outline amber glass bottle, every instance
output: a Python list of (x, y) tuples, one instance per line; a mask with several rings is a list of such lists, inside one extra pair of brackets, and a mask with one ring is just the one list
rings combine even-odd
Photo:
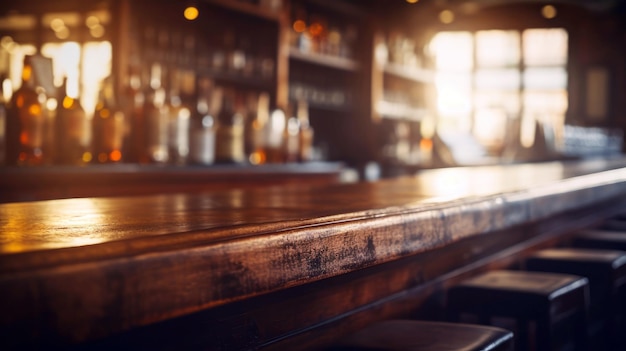
[(32, 61), (32, 56), (25, 56), (22, 74), (22, 85), (13, 95), (11, 100), (9, 112), (6, 125), (7, 141), (7, 156), (6, 160), (8, 165), (40, 165), (47, 161), (43, 148), (46, 118), (42, 103), (46, 99), (41, 99), (39, 94), (35, 89)]
[(7, 109), (7, 105), (4, 92), (5, 92), (4, 82), (7, 81), (8, 83), (8, 78), (4, 74), (0, 76), (0, 165), (6, 164), (6, 127)]
[(56, 163), (70, 165), (81, 165), (91, 160), (91, 154), (88, 149), (88, 141), (86, 138), (86, 115), (84, 110), (76, 97), (69, 96), (67, 92), (67, 78), (64, 78), (63, 83), (59, 90), (55, 120), (55, 135), (54, 139), (56, 142), (55, 154)]
[(236, 103), (236, 96), (234, 91), (230, 90), (223, 91), (222, 104), (218, 117), (218, 121), (216, 137), (216, 151), (215, 160), (219, 163), (240, 163), (244, 162), (245, 155), (244, 150), (244, 123), (242, 114), (237, 110)]
[(248, 106), (245, 133), (245, 151), (250, 163), (256, 165), (266, 163), (267, 156), (265, 151), (266, 127), (269, 117), (269, 106), (270, 98), (268, 92), (264, 92), (259, 94), (251, 93), (248, 97)]
[(313, 156), (313, 152), (314, 130), (310, 124), (309, 114), (308, 107), (308, 103), (304, 100), (299, 100), (297, 106), (297, 118), (299, 122), (299, 161), (304, 162), (312, 160)]
[(124, 143), (126, 131), (125, 113), (119, 108), (115, 94), (112, 78), (108, 77), (102, 82), (97, 103), (92, 121), (92, 143), (93, 161), (96, 163), (118, 163), (125, 160), (124, 149)]

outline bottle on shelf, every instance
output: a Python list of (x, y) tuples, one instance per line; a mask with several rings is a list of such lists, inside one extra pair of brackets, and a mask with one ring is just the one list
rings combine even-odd
[(124, 143), (126, 135), (126, 120), (124, 111), (121, 109), (116, 98), (112, 77), (107, 77), (102, 81), (98, 99), (92, 121), (92, 151), (94, 163), (117, 163), (125, 161), (126, 157), (125, 152)]
[(7, 146), (6, 157), (7, 164), (12, 165), (41, 165), (48, 161), (49, 156), (43, 148), (46, 124), (46, 116), (44, 110), (45, 95), (36, 90), (33, 69), (33, 57), (28, 55), (24, 57), (24, 63), (22, 71), (22, 84), (20, 88), (14, 92), (11, 101), (6, 123)]
[(244, 122), (243, 115), (238, 111), (236, 91), (229, 89), (223, 92), (221, 108), (217, 118), (216, 148), (215, 161), (219, 163), (243, 163), (245, 160), (244, 145)]
[(284, 150), (284, 132), (287, 120), (284, 110), (280, 108), (275, 108), (271, 111), (266, 128), (266, 133), (265, 150), (267, 163), (281, 163), (285, 161)]
[(55, 120), (55, 130), (54, 137), (56, 148), (55, 146), (56, 163), (67, 165), (81, 165), (90, 162), (92, 157), (89, 148), (89, 141), (87, 138), (87, 120), (85, 112), (76, 96), (68, 92), (67, 77), (64, 77), (62, 85), (59, 90)]
[(6, 129), (7, 109), (8, 107), (6, 94), (7, 90), (5, 86), (5, 81), (10, 83), (10, 79), (9, 81), (5, 74), (0, 75), (0, 165), (4, 165), (6, 162)]
[(306, 11), (303, 7), (294, 6), (292, 29), (290, 40), (291, 46), (295, 48), (304, 53), (309, 53), (313, 51), (313, 39), (309, 31), (307, 19), (308, 15)]
[(284, 129), (284, 139), (283, 143), (284, 147), (284, 161), (289, 163), (298, 161), (299, 157), (300, 136), (299, 135), (300, 129), (300, 125), (299, 120), (293, 112), (294, 109), (290, 106), (288, 109), (286, 127)]
[(144, 115), (144, 125), (146, 136), (145, 135), (146, 142), (145, 147), (148, 162), (153, 163), (166, 163), (169, 159), (168, 136), (169, 114), (166, 102), (166, 93), (162, 83), (162, 73), (163, 69), (159, 63), (153, 63), (151, 68), (150, 79), (148, 90), (145, 96), (145, 102), (143, 111)]
[(308, 107), (308, 103), (304, 100), (299, 100), (297, 104), (297, 118), (299, 122), (299, 158), (298, 156), (299, 161), (304, 162), (311, 161), (313, 158), (313, 152), (314, 130), (310, 124)]
[(254, 165), (266, 163), (267, 157), (265, 150), (266, 136), (266, 128), (269, 118), (269, 108), (270, 96), (266, 91), (259, 94), (250, 93), (248, 97), (248, 114), (246, 122), (246, 126), (244, 135), (246, 140), (245, 147), (245, 151), (249, 162)]
[(170, 87), (167, 99), (167, 110), (169, 114), (168, 123), (168, 151), (170, 162), (177, 164), (186, 164), (189, 154), (189, 133), (191, 112), (188, 106), (183, 103), (180, 93), (180, 78), (176, 69), (170, 69)]
[(205, 165), (213, 164), (215, 159), (216, 120), (214, 111), (216, 111), (212, 102), (214, 97), (219, 94), (219, 90), (213, 88), (210, 80), (204, 78), (199, 80), (197, 91), (196, 108), (193, 114), (190, 130), (190, 152), (189, 157), (191, 163)]
[(125, 161), (140, 163), (148, 163), (147, 151), (145, 147), (146, 143), (144, 125), (145, 127), (144, 119), (145, 93), (142, 87), (142, 82), (140, 70), (135, 67), (131, 67), (129, 74), (128, 81), (125, 88), (126, 92), (124, 95), (124, 112), (128, 119), (126, 123), (126, 127), (128, 131), (126, 139), (124, 143), (125, 147), (124, 157)]

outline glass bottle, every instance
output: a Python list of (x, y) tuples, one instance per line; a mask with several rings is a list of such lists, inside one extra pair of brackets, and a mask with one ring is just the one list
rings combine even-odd
[(169, 93), (167, 100), (167, 109), (169, 113), (168, 130), (168, 135), (169, 157), (171, 162), (177, 164), (186, 164), (189, 154), (189, 132), (191, 112), (188, 106), (183, 103), (180, 91), (180, 77), (177, 70), (172, 69), (171, 72)]
[(244, 144), (244, 123), (242, 114), (236, 109), (236, 96), (235, 92), (231, 90), (223, 91), (222, 103), (220, 111), (217, 117), (218, 121), (216, 139), (216, 162), (221, 163), (241, 163), (245, 161)]
[(93, 161), (97, 163), (118, 163), (123, 161), (128, 157), (124, 153), (126, 150), (124, 146), (126, 131), (126, 124), (125, 113), (120, 109), (115, 95), (113, 82), (111, 76), (101, 82), (101, 87), (92, 122), (92, 145)]
[(313, 157), (313, 150), (314, 130), (310, 124), (308, 107), (308, 103), (304, 100), (299, 100), (297, 106), (297, 116), (299, 123), (299, 161), (304, 162), (311, 161)]
[(81, 165), (91, 160), (91, 156), (86, 138), (86, 123), (87, 121), (85, 112), (76, 96), (72, 96), (68, 93), (67, 78), (65, 77), (59, 90), (55, 121), (55, 134), (54, 138), (56, 147), (55, 150), (57, 164), (74, 165)]
[(5, 92), (5, 82), (11, 82), (4, 74), (0, 76), (0, 165), (4, 165), (6, 162), (6, 131), (7, 107)]
[(125, 126), (126, 132), (125, 141), (123, 142), (124, 148), (123, 154), (124, 162), (144, 163), (148, 162), (145, 146), (144, 114), (143, 110), (145, 103), (144, 89), (142, 89), (142, 80), (139, 68), (131, 66), (124, 88), (124, 92), (120, 101), (126, 119)]
[(300, 124), (298, 119), (293, 112), (293, 108), (291, 106), (288, 110), (288, 116), (286, 124), (286, 128), (284, 130), (284, 142), (283, 140), (285, 162), (297, 162), (299, 157), (299, 138)]
[(213, 88), (210, 80), (204, 78), (199, 81), (196, 108), (193, 114), (192, 118), (190, 134), (190, 161), (196, 164), (209, 165), (214, 163), (215, 157), (216, 119), (213, 112), (214, 110), (212, 102), (212, 98), (219, 94), (219, 90)]
[(167, 162), (169, 158), (168, 139), (169, 113), (166, 103), (166, 92), (162, 85), (162, 66), (158, 63), (154, 63), (151, 68), (150, 81), (149, 88), (146, 94), (144, 108), (144, 119), (146, 135), (145, 136), (146, 142), (145, 149), (147, 153), (148, 162), (155, 163), (163, 163)]
[(268, 163), (281, 163), (285, 160), (283, 138), (286, 125), (286, 116), (284, 110), (280, 108), (274, 108), (271, 113), (266, 128), (266, 132), (265, 151)]
[(6, 123), (7, 144), (6, 160), (8, 165), (41, 165), (46, 161), (43, 147), (46, 117), (43, 108), (43, 104), (45, 100), (45, 96), (42, 97), (35, 89), (33, 66), (33, 57), (28, 55), (24, 57), (24, 63), (22, 73), (22, 85), (13, 95), (11, 101)]
[(254, 93), (251, 93), (248, 98), (248, 116), (247, 116), (245, 132), (245, 150), (249, 163), (256, 165), (266, 163), (265, 143), (266, 127), (269, 117), (269, 102), (270, 98), (268, 92), (263, 92), (258, 95)]

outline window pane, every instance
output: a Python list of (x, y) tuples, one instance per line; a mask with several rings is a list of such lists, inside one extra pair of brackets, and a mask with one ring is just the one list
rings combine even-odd
[(511, 117), (516, 117), (519, 115), (521, 108), (521, 98), (518, 91), (490, 90), (479, 90), (475, 93), (474, 100), (476, 109), (495, 108), (503, 109)]
[(528, 29), (523, 32), (523, 57), (525, 65), (565, 65), (567, 61), (568, 36), (566, 30), (559, 28), (553, 29)]
[(456, 73), (437, 73), (435, 81), (437, 92), (437, 108), (439, 117), (438, 124), (439, 131), (469, 131), (471, 111), (472, 107), (471, 94), (471, 73), (462, 74)]
[(490, 31), (478, 31), (476, 34), (476, 40), (477, 60), (478, 66), (490, 66), (497, 67), (518, 65), (520, 61), (520, 40), (519, 33), (515, 31), (489, 30)]
[(112, 47), (110, 42), (106, 41), (88, 42), (84, 44), (83, 62), (81, 80), (82, 91), (81, 98), (81, 103), (89, 117), (93, 113), (97, 101), (98, 91), (100, 87), (100, 82), (105, 78), (111, 74), (112, 54)]
[(568, 105), (567, 98), (567, 94), (566, 90), (555, 90), (551, 91), (547, 90), (526, 90), (523, 95), (524, 108), (525, 114), (534, 114), (539, 120), (539, 115), (549, 113), (565, 114)]
[(532, 145), (535, 128), (535, 121), (542, 125), (545, 137), (552, 140), (553, 146), (558, 147), (562, 142), (562, 136), (567, 105), (567, 90), (543, 91), (534, 90), (524, 92), (524, 114), (522, 118), (522, 144), (526, 146)]
[(53, 73), (55, 86), (60, 87), (62, 84), (64, 78), (67, 78), (68, 92), (70, 97), (79, 97), (79, 85), (78, 81), (79, 75), (79, 66), (81, 54), (81, 46), (76, 42), (65, 42), (63, 43), (47, 43), (42, 46), (42, 55), (51, 59), (53, 64)]
[(466, 71), (471, 70), (473, 63), (473, 43), (472, 34), (468, 32), (440, 32), (431, 40), (430, 49), (434, 54), (437, 69), (442, 70)]
[(438, 104), (437, 104), (439, 113), (443, 115), (452, 114), (469, 114), (471, 110), (471, 74), (437, 73), (435, 80), (437, 91)]
[(525, 70), (523, 74), (524, 86), (525, 89), (565, 89), (567, 86), (567, 73), (564, 67), (560, 67), (556, 68), (529, 68)]
[(491, 108), (485, 107), (487, 108), (477, 108), (475, 115), (473, 132), (478, 141), (485, 146), (496, 148), (501, 146), (504, 142), (508, 119), (507, 112), (503, 109), (495, 107)]
[(515, 69), (483, 69), (476, 72), (476, 87), (479, 89), (499, 89), (514, 90), (519, 89), (521, 79), (519, 70)]

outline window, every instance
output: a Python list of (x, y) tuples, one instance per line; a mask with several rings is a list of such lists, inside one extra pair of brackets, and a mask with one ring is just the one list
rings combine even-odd
[(501, 148), (513, 121), (521, 122), (520, 140), (525, 147), (533, 144), (536, 122), (541, 123), (545, 128), (555, 131), (557, 137), (564, 124), (564, 118), (567, 107), (567, 32), (562, 28), (551, 29), (499, 30), (440, 32), (431, 41), (430, 48), (434, 56), (437, 71), (435, 81), (438, 97), (437, 106), (439, 118), (438, 130), (443, 133), (471, 133), (485, 147), (495, 149)]
[[(45, 13), (39, 16), (10, 14), (0, 18), (0, 73), (5, 74), (10, 78), (13, 91), (21, 86), (21, 73), (24, 55), (33, 55), (38, 53), (52, 59), (54, 83), (56, 87), (61, 86), (63, 78), (67, 76), (68, 94), (72, 96), (79, 96), (81, 104), (90, 118), (94, 110), (100, 82), (111, 73), (112, 48), (106, 28), (110, 21), (109, 11), (100, 10), (82, 13), (72, 12)], [(34, 42), (43, 42), (39, 53)], [(42, 28), (37, 29), (36, 24), (39, 20)]]

